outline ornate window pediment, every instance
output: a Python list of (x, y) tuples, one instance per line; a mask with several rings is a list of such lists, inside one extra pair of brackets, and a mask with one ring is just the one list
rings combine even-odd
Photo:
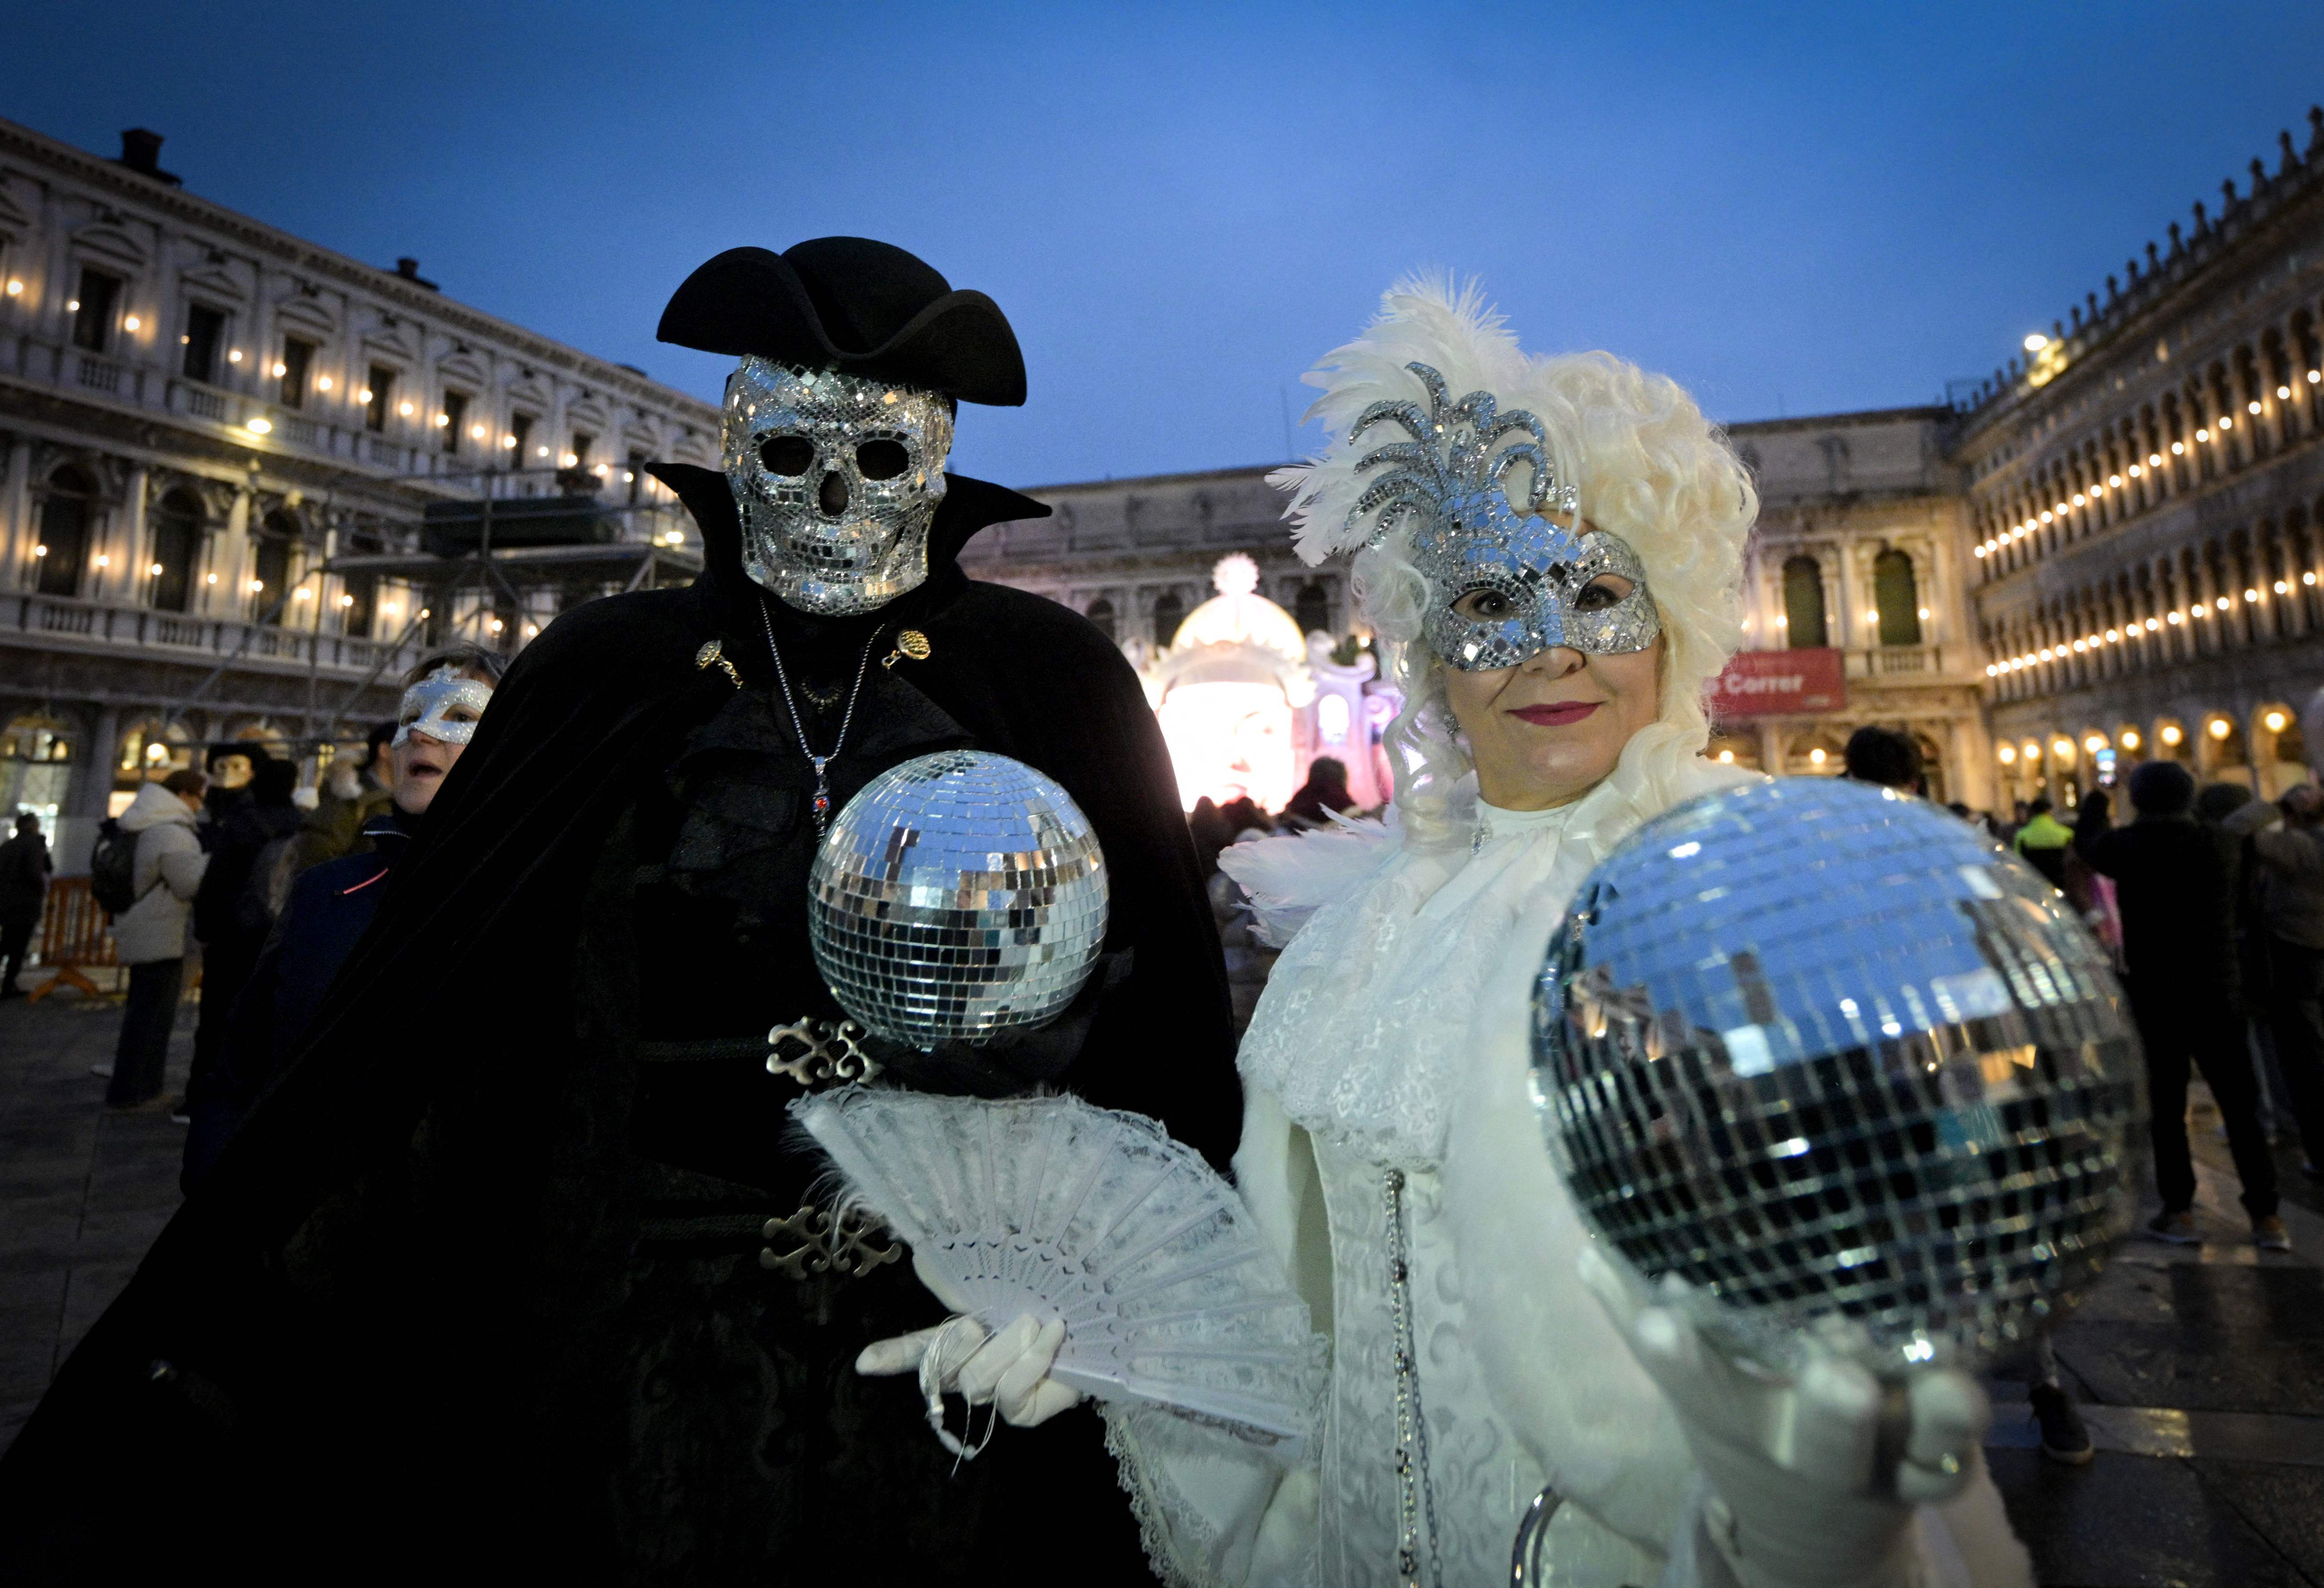
[(294, 292), (278, 300), (273, 308), (281, 327), (328, 338), (337, 331), (337, 320), (327, 307), (318, 299)]
[(398, 321), (392, 325), (384, 325), (366, 329), (361, 336), (365, 353), (371, 358), (393, 364), (409, 365), (418, 363), (420, 355), (420, 344), (415, 331), (408, 323)]
[(33, 224), (32, 215), (17, 201), (4, 183), (0, 183), (0, 227), (22, 234), (32, 230)]
[(101, 221), (75, 230), (70, 239), (76, 257), (86, 256), (133, 272), (142, 271), (152, 260), (149, 248), (121, 225)]
[(34, 441), (30, 479), (36, 491), (60, 486), (55, 476), (61, 466), (74, 469), (94, 487), (97, 499), (110, 503), (120, 503), (125, 492), (131, 466), (125, 460), (80, 447), (60, 445), (44, 440)]
[(439, 380), (444, 382), (463, 387), (471, 390), (481, 390), (487, 381), (484, 366), (471, 355), (456, 353), (439, 361), (437, 369)]
[(240, 490), (235, 482), (210, 479), (166, 468), (153, 468), (149, 473), (147, 482), (147, 500), (150, 506), (174, 491), (186, 491), (200, 503), (206, 515), (206, 528), (221, 528)]
[(189, 295), (196, 294), (237, 305), (243, 303), (247, 296), (246, 289), (232, 271), (216, 263), (207, 262), (181, 271), (180, 277), (181, 292)]

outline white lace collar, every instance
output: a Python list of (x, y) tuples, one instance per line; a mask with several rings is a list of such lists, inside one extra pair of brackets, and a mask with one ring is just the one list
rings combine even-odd
[(1515, 838), (1525, 838), (1554, 829), (1562, 832), (1590, 801), (1590, 794), (1582, 799), (1543, 810), (1521, 811), (1504, 809), (1478, 797), (1475, 805), (1475, 823), (1471, 846), (1472, 854), (1490, 843)]
[(1518, 938), (1539, 935), (1519, 928), (1559, 913), (1588, 871), (1645, 819), (1726, 778), (1689, 753), (1681, 765), (1675, 747), (1651, 742), (1652, 729), (1634, 739), (1616, 773), (1579, 802), (1545, 812), (1503, 812), (1476, 800), (1471, 782), (1452, 813), (1457, 839), (1435, 845), (1379, 842), (1383, 863), (1348, 876), (1345, 891), (1322, 900), (1277, 959), (1239, 1056), (1246, 1084), (1276, 1094), (1293, 1121), (1379, 1163), (1432, 1169), (1441, 1161), (1456, 1075), (1471, 1051), (1468, 1031), (1492, 969)]

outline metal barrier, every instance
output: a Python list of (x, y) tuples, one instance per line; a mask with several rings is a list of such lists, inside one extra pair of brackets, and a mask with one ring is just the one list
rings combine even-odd
[(29, 994), (28, 1002), (35, 1002), (67, 985), (93, 998), (107, 996), (86, 973), (88, 969), (116, 967), (118, 962), (111, 917), (93, 898), (89, 876), (55, 877), (48, 889), (41, 924), (39, 954), (42, 963), (54, 968), (54, 976)]

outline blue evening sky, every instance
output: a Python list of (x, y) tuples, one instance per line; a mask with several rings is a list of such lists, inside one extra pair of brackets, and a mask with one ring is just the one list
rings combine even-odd
[(108, 155), (124, 126), (152, 126), (189, 188), (339, 251), (383, 264), (409, 253), (455, 298), (714, 399), (727, 361), (654, 343), (659, 307), (690, 268), (721, 248), (853, 232), (899, 243), (1003, 305), (1027, 350), (1032, 399), (1024, 410), (964, 409), (954, 459), (963, 471), (1020, 485), (1279, 461), (1300, 404), (1297, 373), (1360, 325), (1392, 277), (1418, 265), (1479, 274), (1531, 349), (1601, 346), (1675, 376), (1726, 421), (1923, 402), (1996, 365), (2175, 219), (2274, 144), (2324, 93), (2324, 5), (2302, 4), (1568, 5), (977, 5), (729, 4), (176, 3), (79, 0), (14, 10), (0, 55), (0, 115)]

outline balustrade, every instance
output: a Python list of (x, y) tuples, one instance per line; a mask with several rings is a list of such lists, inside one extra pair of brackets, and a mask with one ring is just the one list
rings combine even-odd
[(416, 645), (222, 619), (160, 612), (147, 609), (24, 592), (13, 592), (0, 598), (0, 629), (56, 639), (85, 641), (115, 650), (137, 650), (244, 661), (361, 677), (386, 661), (382, 672), (393, 672), (419, 659)]

